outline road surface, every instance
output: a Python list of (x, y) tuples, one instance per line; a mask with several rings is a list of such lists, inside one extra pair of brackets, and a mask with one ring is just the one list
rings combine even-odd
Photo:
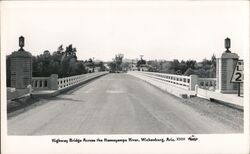
[(216, 120), (197, 111), (191, 107), (183, 103), (181, 99), (163, 92), (139, 79), (124, 73), (118, 74), (109, 74), (80, 87), (51, 99), (45, 100), (43, 104), (35, 107), (8, 119), (8, 133), (11, 135), (47, 135), (56, 134), (60, 135), (67, 134), (67, 135), (74, 134), (155, 134), (196, 133), (235, 133), (243, 131), (224, 123)]

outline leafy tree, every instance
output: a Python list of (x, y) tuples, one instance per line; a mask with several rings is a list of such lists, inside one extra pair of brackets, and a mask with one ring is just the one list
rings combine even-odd
[(101, 68), (100, 69), (99, 71), (105, 71), (106, 68), (105, 67), (103, 62), (98, 62), (100, 63), (96, 65)]
[(129, 62), (124, 62), (121, 64), (122, 70), (128, 70), (130, 65)]
[(188, 68), (183, 75), (188, 76), (193, 75), (191, 74), (195, 74), (195, 72), (192, 68)]
[(214, 54), (213, 55), (211, 58), (211, 63), (212, 63), (210, 76), (214, 78), (216, 77), (216, 58)]
[(181, 60), (179, 63), (179, 60), (175, 59), (171, 61), (159, 60), (153, 60), (146, 62), (149, 68), (149, 71), (155, 72), (159, 72), (171, 74), (188, 75), (195, 74), (199, 76), (200, 77), (210, 77), (214, 78), (216, 75), (216, 58), (214, 54), (211, 58), (211, 60), (204, 59), (200, 62), (198, 63), (194, 60), (186, 60), (188, 61)]
[(110, 71), (114, 72), (114, 70), (115, 72), (117, 67), (115, 62), (114, 61), (109, 63), (108, 64), (108, 65), (110, 69)]
[(178, 70), (179, 72), (181, 67), (180, 64), (180, 62), (176, 59), (174, 59), (174, 60), (170, 62), (170, 70), (175, 73), (172, 74), (176, 74)]
[(57, 50), (52, 54), (47, 50), (46, 50), (41, 54), (37, 56), (33, 56), (33, 76), (39, 76), (44, 77), (49, 76), (52, 74), (58, 74), (59, 78), (64, 77), (82, 74), (87, 72), (83, 63), (79, 62), (77, 59), (76, 53), (77, 51), (75, 47), (74, 49), (71, 43), (70, 45), (66, 47), (65, 51), (64, 52), (63, 45), (60, 45)]
[(159, 72), (160, 70), (160, 65), (158, 61), (156, 60), (151, 60), (147, 62), (147, 63), (149, 67), (149, 71), (152, 72)]
[(137, 63), (137, 67), (140, 67), (146, 64), (146, 61), (141, 58)]
[(115, 55), (115, 57), (114, 61), (116, 68), (115, 67), (116, 70), (117, 71), (121, 71), (122, 67), (121, 69), (121, 66), (124, 55), (122, 54), (119, 54)]

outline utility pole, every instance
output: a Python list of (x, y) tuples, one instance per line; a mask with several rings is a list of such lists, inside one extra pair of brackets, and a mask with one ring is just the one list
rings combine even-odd
[(91, 58), (94, 60), (92, 60), (93, 66), (93, 68), (92, 72), (96, 71), (93, 69), (95, 69), (95, 65), (94, 61), (95, 57)]
[(134, 66), (133, 60), (134, 61), (132, 58), (132, 62), (131, 69), (133, 72), (134, 70), (133, 71)]
[(140, 55), (141, 61), (144, 55)]
[(161, 68), (160, 72), (162, 73), (163, 67), (162, 68), (163, 62), (161, 59), (160, 64), (160, 70)]
[(143, 60), (144, 59), (142, 59), (144, 55), (140, 55), (140, 59), (141, 57), (139, 65), (140, 64), (139, 66), (140, 68), (140, 71), (142, 71), (142, 67), (141, 67)]

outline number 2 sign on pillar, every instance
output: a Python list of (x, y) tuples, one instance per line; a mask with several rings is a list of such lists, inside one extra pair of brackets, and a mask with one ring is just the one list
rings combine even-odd
[(243, 60), (238, 60), (234, 69), (234, 71), (232, 75), (231, 82), (236, 83), (238, 83), (238, 96), (240, 96), (240, 83), (243, 83), (244, 77), (244, 64)]

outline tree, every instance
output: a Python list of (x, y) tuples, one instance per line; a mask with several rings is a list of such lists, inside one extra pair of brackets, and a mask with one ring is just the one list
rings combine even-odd
[(116, 64), (113, 60), (113, 62), (108, 63), (108, 65), (110, 69), (111, 72), (115, 72), (117, 67), (116, 68)]
[(214, 54), (213, 54), (211, 58), (211, 60), (207, 60), (206, 58), (201, 61), (200, 63), (201, 67), (200, 65), (195, 71), (196, 73), (199, 77), (208, 78), (212, 78), (216, 77), (216, 58)]
[(116, 65), (115, 64), (116, 67), (116, 71), (121, 71), (122, 68), (121, 67), (122, 62), (124, 55), (122, 54), (119, 54), (115, 55), (115, 57), (114, 61)]
[(170, 63), (170, 69), (173, 73), (174, 72), (175, 75), (177, 71), (180, 70), (180, 64), (178, 60), (176, 59), (175, 59), (171, 62)]
[(98, 65), (100, 68), (99, 72), (100, 71), (105, 71), (106, 68), (105, 67), (103, 62), (99, 62), (99, 65)]
[(67, 45), (65, 52), (62, 45), (60, 45), (57, 50), (52, 54), (47, 50), (46, 50), (41, 54), (37, 56), (33, 56), (33, 76), (44, 77), (50, 76), (52, 74), (58, 74), (59, 78), (64, 77), (86, 73), (85, 65), (77, 60), (77, 56), (76, 55), (77, 49), (73, 47), (71, 43), (68, 47)]
[(194, 70), (192, 68), (188, 68), (183, 75), (185, 76), (189, 76), (195, 74), (196, 74)]
[(65, 55), (68, 56), (73, 54), (73, 48), (71, 43), (67, 48), (66, 46)]
[(187, 68), (189, 68), (194, 69), (196, 64), (196, 61), (194, 60), (187, 60), (186, 63)]
[(149, 71), (152, 72), (159, 72), (160, 70), (160, 65), (158, 61), (156, 60), (151, 60), (147, 62), (147, 63), (149, 67)]
[(58, 55), (59, 54), (63, 54), (63, 49), (64, 51), (63, 45), (60, 45), (57, 50)]
[(212, 63), (210, 76), (214, 78), (216, 77), (216, 58), (214, 54), (213, 54), (211, 58), (211, 63)]
[(130, 65), (129, 62), (123, 62), (121, 65), (122, 70), (128, 70)]
[(185, 73), (185, 72), (187, 69), (188, 68), (186, 63), (183, 59), (179, 65), (179, 69), (175, 72), (178, 72), (176, 73), (180, 75), (184, 73)]
[(137, 67), (140, 67), (146, 64), (146, 61), (141, 58), (137, 63)]
[(216, 77), (216, 59), (215, 55), (212, 55), (211, 60), (209, 60), (205, 58), (200, 62), (198, 63), (194, 60), (186, 60), (188, 61), (181, 60), (179, 63), (179, 60), (175, 59), (171, 61), (160, 60), (148, 61), (147, 64), (149, 67), (149, 71), (166, 73), (171, 74), (186, 75), (191, 74), (195, 74), (199, 76), (200, 77), (212, 78)]

